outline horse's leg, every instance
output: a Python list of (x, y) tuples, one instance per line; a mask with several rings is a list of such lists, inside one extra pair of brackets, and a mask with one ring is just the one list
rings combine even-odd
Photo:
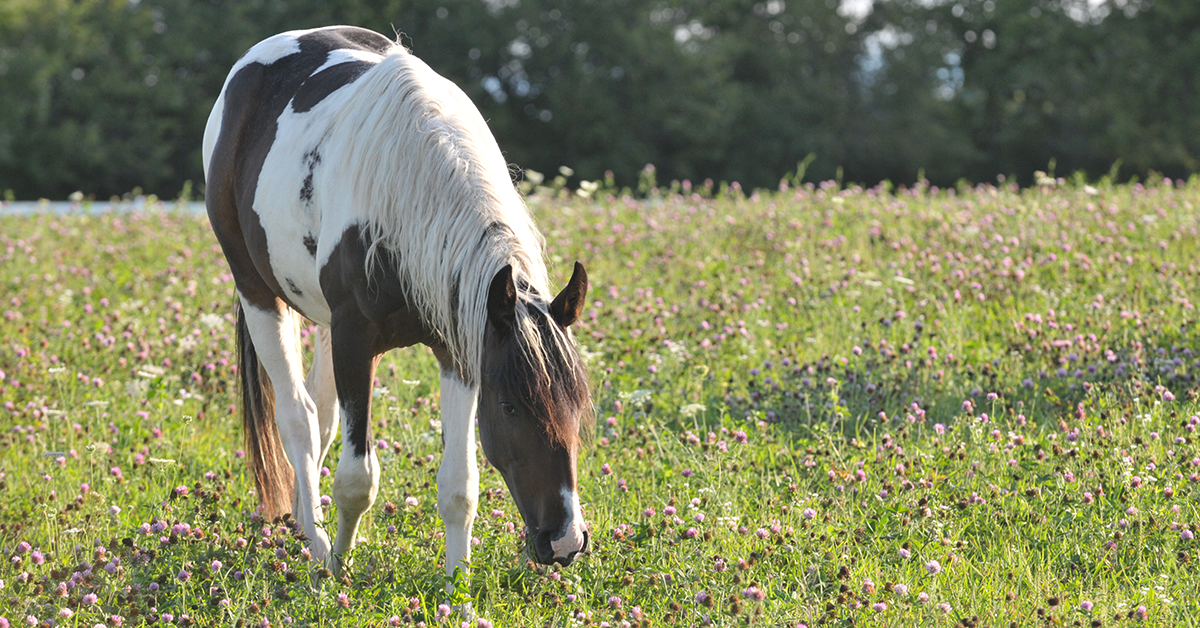
[[(472, 527), (478, 501), (479, 485), (475, 443), (475, 423), (478, 389), (463, 383), (455, 373), (443, 369), (441, 376), (441, 398), (444, 453), (438, 476), (438, 510), (446, 526), (446, 575), (452, 577), (456, 569), (466, 570), (469, 565)], [(447, 591), (452, 587), (448, 582)]]
[(316, 559), (323, 559), (328, 555), (330, 543), (326, 534), (315, 525), (319, 520), (317, 509), (319, 471), (317, 457), (319, 442), (317, 430), (317, 408), (302, 384), (303, 367), (302, 356), (295, 328), (295, 314), (287, 305), (276, 299), (274, 309), (259, 309), (243, 299), (242, 306), (248, 328), (260, 362), (271, 379), (275, 394), (275, 417), (284, 451), (295, 472), (295, 488), (293, 517), (298, 521), (311, 544), (311, 551)]
[(378, 460), (369, 439), (371, 395), (378, 358), (364, 332), (370, 325), (358, 315), (348, 314), (340, 317), (335, 311), (331, 332), (332, 363), (339, 405), (343, 442), (333, 488), (333, 497), (338, 509), (338, 527), (333, 547), (335, 573), (339, 573), (342, 559), (354, 546), (360, 521), (363, 515), (374, 503), (378, 488), (380, 473)]
[(332, 355), (330, 343), (331, 334), (327, 328), (319, 326), (314, 343), (314, 360), (305, 383), (305, 387), (316, 405), (319, 422), (320, 447), (317, 462), (319, 467), (324, 461), (337, 430), (338, 418), (338, 408), (337, 393), (333, 371)]

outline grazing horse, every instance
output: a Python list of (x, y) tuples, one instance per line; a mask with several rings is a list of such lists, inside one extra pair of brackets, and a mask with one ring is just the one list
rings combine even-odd
[[(341, 559), (353, 548), (360, 520), (375, 500), (381, 472), (369, 432), (373, 382), (380, 355), (393, 348), (427, 344), (439, 360), (444, 454), (438, 474), (438, 510), (446, 526), (446, 574), (467, 567), (479, 489), (475, 445), (476, 423), (487, 460), (501, 473), (527, 527), (526, 541), (537, 562), (568, 564), (588, 546), (588, 534), (577, 496), (576, 459), (582, 425), (592, 417), (586, 374), (568, 329), (584, 307), (588, 281), (578, 262), (566, 287), (551, 299), (540, 235), (513, 184), (504, 158), (479, 111), (461, 90), (395, 42), (362, 28), (340, 26), (278, 34), (255, 45), (233, 66), (208, 120), (203, 143), (207, 212), (235, 280), (240, 302), (238, 328), (245, 433), (263, 515), (273, 518), (289, 510), (309, 540), (313, 555), (340, 572)], [(333, 544), (320, 526), (319, 471), (341, 418), (342, 447), (332, 491), (339, 523)], [(305, 379), (297, 330), (301, 315), (319, 325), (312, 368)]]

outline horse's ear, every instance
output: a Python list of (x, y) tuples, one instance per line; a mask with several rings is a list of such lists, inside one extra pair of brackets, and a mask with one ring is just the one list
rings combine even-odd
[(586, 271), (583, 265), (577, 261), (574, 266), (573, 274), (567, 285), (555, 298), (550, 306), (551, 317), (563, 328), (568, 327), (579, 319), (585, 304), (588, 287), (588, 279)]
[(505, 266), (497, 272), (490, 285), (487, 304), (488, 312), (488, 318), (495, 327), (502, 330), (511, 328), (514, 322), (517, 297), (516, 289), (512, 277), (513, 270), (511, 264)]

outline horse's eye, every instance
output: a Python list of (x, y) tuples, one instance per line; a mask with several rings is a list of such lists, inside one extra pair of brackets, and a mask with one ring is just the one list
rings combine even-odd
[(502, 401), (500, 405), (504, 413), (508, 415), (516, 415), (516, 409), (512, 402)]

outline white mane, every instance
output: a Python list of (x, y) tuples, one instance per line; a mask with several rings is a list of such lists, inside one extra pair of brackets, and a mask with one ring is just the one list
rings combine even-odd
[[(398, 45), (355, 82), (353, 92), (341, 106), (330, 132), (330, 154), (343, 157), (333, 165), (351, 198), (344, 199), (360, 216), (368, 240), (367, 275), (376, 264), (391, 265), (407, 289), (407, 295), (430, 327), (441, 335), (462, 374), (473, 383), (479, 382), (484, 335), (487, 322), (487, 293), (494, 275), (506, 264), (513, 265), (513, 277), (519, 288), (529, 288), (518, 301), (544, 308), (551, 297), (542, 251), (542, 239), (522, 199), (514, 188), (503, 155), (477, 108), (457, 86), (445, 79)], [(517, 324), (537, 363), (544, 360), (542, 341), (524, 306), (517, 306)], [(532, 300), (531, 290), (541, 297)]]

